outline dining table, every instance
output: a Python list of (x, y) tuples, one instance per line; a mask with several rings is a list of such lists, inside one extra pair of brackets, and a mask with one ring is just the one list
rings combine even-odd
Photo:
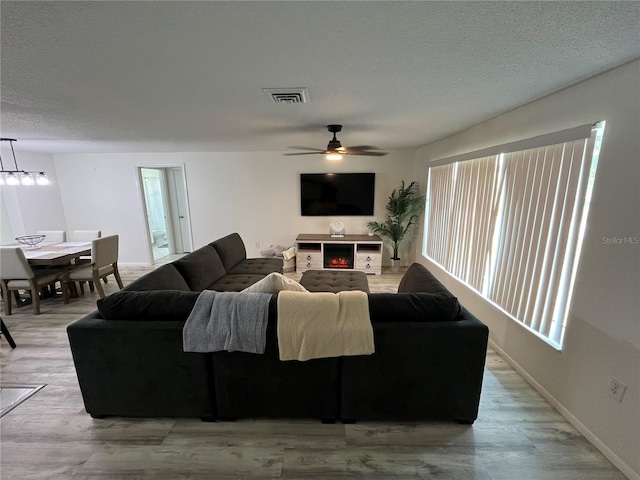
[(91, 242), (82, 241), (84, 242), (65, 242), (49, 244), (44, 244), (37, 248), (31, 248), (23, 247), (24, 254), (31, 266), (48, 266), (67, 265), (74, 259), (91, 255)]
[[(20, 244), (12, 244), (7, 246), (20, 246), (30, 266), (37, 267), (65, 266), (73, 263), (72, 261), (77, 258), (91, 256), (91, 249), (92, 243), (89, 241), (81, 241), (77, 242), (44, 243), (35, 248), (31, 248)], [(32, 303), (30, 299), (22, 299), (18, 291), (15, 291), (16, 303), (18, 307), (24, 305)], [(76, 285), (72, 284), (70, 291), (70, 297), (78, 297)], [(53, 291), (49, 292), (48, 289), (43, 289), (43, 296), (47, 297), (56, 293)]]

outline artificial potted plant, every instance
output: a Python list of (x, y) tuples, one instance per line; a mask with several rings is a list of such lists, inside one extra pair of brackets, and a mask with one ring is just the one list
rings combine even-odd
[(373, 221), (366, 223), (371, 232), (376, 234), (391, 241), (393, 252), (391, 259), (392, 263), (392, 271), (398, 272), (400, 261), (398, 251), (400, 243), (406, 235), (410, 233), (424, 206), (424, 201), (425, 197), (418, 195), (418, 184), (414, 181), (405, 187), (405, 183), (403, 180), (399, 187), (393, 190), (388, 200), (386, 207), (386, 217), (384, 222)]

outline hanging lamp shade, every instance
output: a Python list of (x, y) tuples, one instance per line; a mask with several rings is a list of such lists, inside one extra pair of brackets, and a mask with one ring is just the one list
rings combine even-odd
[(12, 143), (18, 140), (10, 138), (0, 138), (0, 142), (8, 142), (11, 149), (13, 161), (15, 168), (13, 169), (7, 168), (6, 170), (1, 154), (0, 155), (0, 185), (17, 186), (17, 185), (30, 186), (36, 185), (41, 186), (49, 185), (49, 181), (46, 173), (42, 171), (38, 172), (32, 172), (21, 170), (18, 166), (14, 148)]

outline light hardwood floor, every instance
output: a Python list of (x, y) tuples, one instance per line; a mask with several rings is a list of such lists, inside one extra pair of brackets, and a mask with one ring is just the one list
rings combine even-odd
[[(30, 306), (19, 308), (9, 317), (3, 317), (19, 347), (12, 351), (4, 339), (0, 339), (0, 370), (2, 384), (47, 384), (43, 389), (0, 419), (1, 450), (0, 473), (2, 480), (53, 479), (235, 479), (272, 478), (296, 479), (413, 478), (459, 480), (473, 479), (496, 480), (616, 480), (627, 478), (619, 471), (492, 350), (488, 354), (479, 417), (473, 426), (436, 422), (419, 423), (361, 422), (351, 425), (325, 425), (313, 420), (265, 420), (249, 419), (232, 422), (204, 423), (197, 419), (133, 419), (121, 418), (93, 419), (85, 413), (64, 328), (84, 314), (94, 310), (97, 294), (88, 293), (66, 305), (58, 298), (43, 301), (41, 316), (32, 316)], [(369, 277), (372, 291), (395, 292), (401, 275), (385, 272), (381, 277)], [(125, 285), (152, 268), (121, 266), (121, 273)], [(107, 293), (117, 290), (114, 280), (105, 285)]]

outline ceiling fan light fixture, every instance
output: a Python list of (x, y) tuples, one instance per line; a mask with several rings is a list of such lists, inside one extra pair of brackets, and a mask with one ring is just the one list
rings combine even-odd
[(333, 134), (333, 138), (329, 142), (326, 148), (320, 149), (305, 147), (289, 147), (304, 150), (303, 152), (295, 153), (284, 153), (284, 155), (314, 155), (318, 154), (325, 155), (325, 159), (329, 161), (341, 161), (345, 155), (378, 156), (384, 156), (388, 152), (380, 152), (376, 147), (369, 145), (358, 145), (351, 147), (344, 147), (336, 137), (336, 133), (342, 131), (342, 125), (335, 124), (327, 125), (329, 132)]

